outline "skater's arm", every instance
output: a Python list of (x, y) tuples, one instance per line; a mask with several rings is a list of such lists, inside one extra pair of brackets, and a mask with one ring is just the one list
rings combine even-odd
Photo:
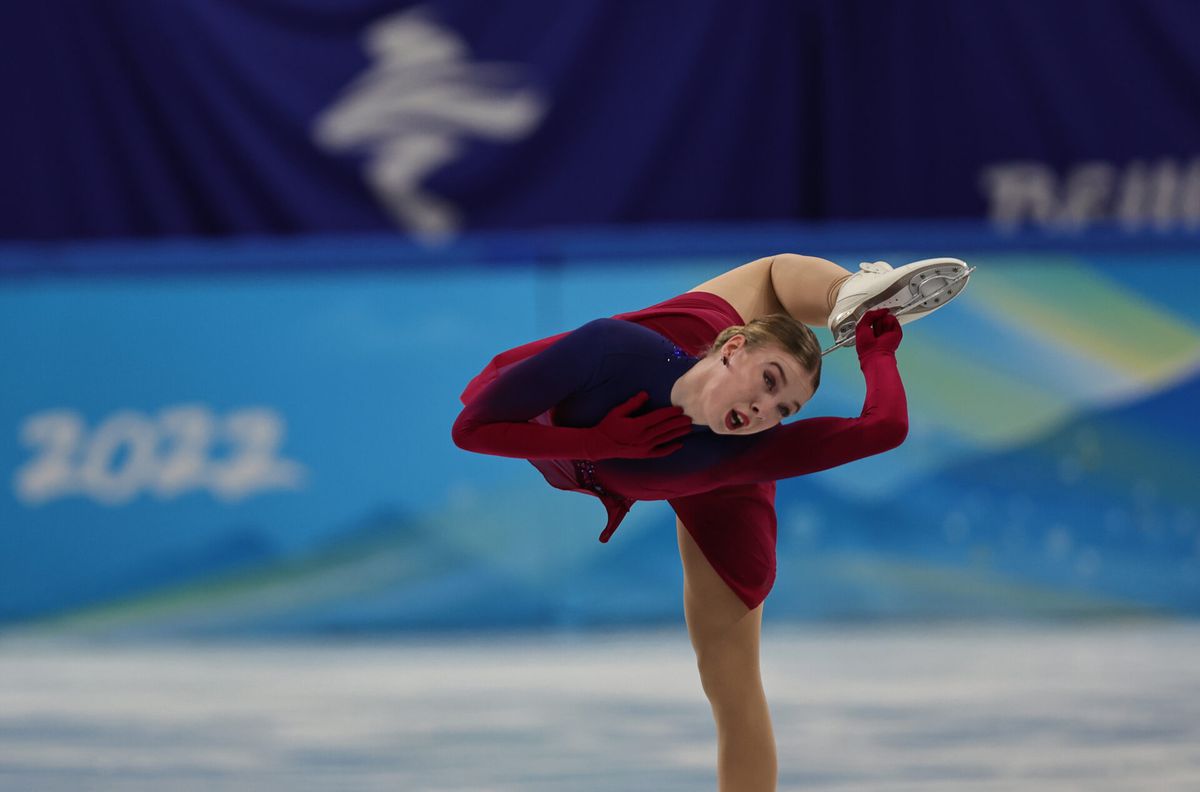
[(729, 462), (729, 482), (775, 480), (824, 470), (895, 448), (906, 439), (908, 428), (907, 400), (894, 353), (902, 336), (899, 322), (887, 312), (873, 312), (862, 319), (858, 329), (857, 343), (861, 368), (866, 382), (866, 394), (861, 414), (853, 418), (822, 417), (804, 420), (777, 427), (749, 440), (748, 449)]

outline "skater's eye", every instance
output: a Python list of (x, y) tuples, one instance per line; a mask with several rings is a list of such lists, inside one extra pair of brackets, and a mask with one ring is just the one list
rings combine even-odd
[[(775, 386), (775, 381), (773, 376), (768, 373), (764, 373), (764, 379), (767, 384), (769, 392), (773, 391)], [(781, 415), (785, 418), (790, 415), (790, 410), (781, 406), (780, 409)]]

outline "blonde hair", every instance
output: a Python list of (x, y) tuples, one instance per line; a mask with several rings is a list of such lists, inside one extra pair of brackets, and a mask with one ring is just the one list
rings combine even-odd
[(777, 313), (754, 319), (744, 325), (727, 327), (717, 337), (707, 354), (718, 354), (722, 346), (735, 335), (743, 335), (746, 339), (746, 349), (760, 348), (770, 345), (777, 346), (797, 360), (807, 370), (811, 372), (811, 381), (814, 392), (819, 388), (822, 359), (820, 344), (812, 330), (806, 325), (786, 314)]

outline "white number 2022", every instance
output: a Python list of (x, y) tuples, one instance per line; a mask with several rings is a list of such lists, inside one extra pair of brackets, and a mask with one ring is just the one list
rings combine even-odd
[(107, 505), (121, 505), (146, 492), (162, 500), (204, 489), (223, 501), (236, 501), (264, 490), (301, 490), (308, 475), (302, 464), (278, 456), (285, 434), (285, 422), (277, 412), (264, 408), (241, 409), (219, 418), (207, 406), (189, 404), (167, 407), (153, 417), (134, 411), (114, 412), (90, 431), (79, 413), (68, 410), (50, 410), (31, 415), (23, 421), (19, 433), (23, 443), (34, 451), (33, 458), (15, 472), (14, 483), (15, 496), (26, 505), (37, 505), (62, 497), (82, 495)]

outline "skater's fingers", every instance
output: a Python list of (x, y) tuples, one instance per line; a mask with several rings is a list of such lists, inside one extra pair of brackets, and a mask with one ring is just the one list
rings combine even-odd
[(874, 329), (877, 336), (900, 330), (900, 324), (898, 319), (893, 315), (889, 313), (881, 316), (874, 320)]
[(860, 325), (865, 322), (865, 323), (870, 324), (881, 317), (891, 315), (889, 310), (885, 308), (878, 308), (870, 311), (865, 314), (860, 321)]
[(861, 347), (865, 344), (869, 344), (875, 337), (874, 325), (876, 320), (887, 313), (886, 309), (878, 309), (867, 313), (861, 318), (856, 327), (855, 334), (856, 345)]
[(860, 355), (875, 351), (894, 351), (898, 346), (902, 337), (902, 332), (899, 320), (886, 309), (876, 309), (865, 314), (857, 326), (855, 336), (856, 346)]
[(648, 428), (652, 426), (669, 422), (675, 422), (686, 418), (682, 407), (671, 406), (654, 410), (642, 416), (636, 418), (642, 425)]
[(678, 417), (683, 415), (683, 408), (679, 406), (672, 405), (655, 409), (636, 419), (647, 425)]
[(648, 431), (665, 422), (683, 417), (683, 412), (682, 407), (670, 406), (653, 410), (643, 415), (634, 417), (629, 419), (639, 431)]
[(611, 410), (608, 415), (613, 416), (626, 416), (630, 414), (643, 404), (649, 397), (648, 392), (642, 391), (632, 397)]
[(655, 428), (650, 435), (650, 439), (655, 445), (682, 437), (690, 433), (692, 429), (692, 423), (690, 418), (682, 417), (684, 418), (674, 419)]

